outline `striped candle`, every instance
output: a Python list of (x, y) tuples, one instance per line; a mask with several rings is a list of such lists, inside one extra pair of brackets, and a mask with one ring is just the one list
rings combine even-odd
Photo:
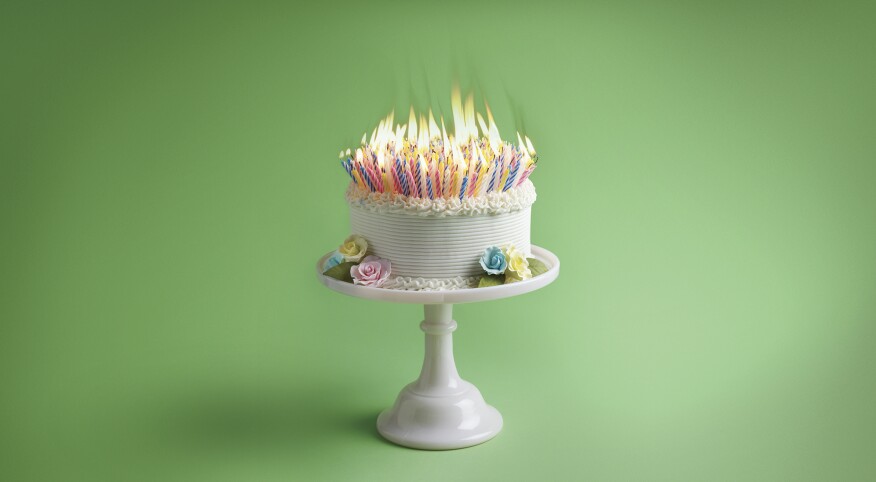
[(452, 188), (451, 183), (451, 173), (452, 169), (449, 169), (445, 166), (443, 182), (443, 197), (448, 197)]
[(420, 197), (419, 190), (416, 183), (410, 170), (406, 170), (405, 174), (408, 187), (410, 192), (410, 196), (416, 197)]
[(490, 182), (488, 187), (487, 192), (492, 192), (494, 189), (496, 184), (496, 180), (498, 176), (499, 168), (498, 168), (500, 160), (504, 155), (504, 152), (500, 157), (494, 160), (492, 171), (492, 175), (490, 179)]
[(395, 170), (396, 178), (399, 182), (400, 189), (404, 195), (408, 196), (408, 190), (406, 180), (401, 165), (401, 158), (396, 158)]
[(378, 192), (384, 192), (384, 188), (380, 178), (372, 167), (372, 166), (366, 164), (365, 167), (366, 172), (370, 178), (373, 184)]
[(412, 129), (403, 129), (394, 123), (392, 114), (374, 130), (369, 140), (363, 135), (361, 146), (357, 147), (354, 156), (350, 155), (351, 150), (341, 151), (339, 156), (342, 167), (356, 185), (372, 192), (403, 195), (417, 198), (444, 199), (488, 196), (492, 192), (504, 192), (526, 182), (534, 170), (537, 158), (528, 137), (525, 142), (518, 136), (517, 145), (501, 141), (491, 124), (489, 128), (480, 120), (481, 134), (486, 137), (477, 137), (478, 130), (472, 131), (465, 125), (457, 140), (448, 137), (442, 126), (437, 137), (430, 124), (427, 131), (420, 123), (420, 138), (411, 137)]
[[(433, 176), (435, 180), (434, 183), (434, 192), (438, 192), (438, 193), (442, 192), (441, 181), (440, 176), (439, 178), (438, 170), (433, 171)], [(434, 200), (434, 195), (433, 198)]]
[(396, 169), (390, 169), (391, 177), (394, 184), (392, 188), (391, 188), (389, 192), (401, 192), (402, 190), (401, 186), (401, 182), (398, 176), (397, 171)]
[(514, 179), (519, 169), (521, 163), (517, 158), (513, 163), (502, 191), (506, 191), (511, 188)]
[(536, 166), (532, 165), (523, 172), (520, 177), (516, 184), (518, 186), (524, 182), (534, 170)]
[(371, 185), (371, 181), (368, 180), (368, 176), (365, 175), (365, 168), (361, 166), (359, 166), (359, 175), (362, 177), (363, 185), (362, 187), (367, 187), (370, 191), (374, 192), (374, 186)]
[[(428, 178), (428, 167), (421, 156), (418, 163), (417, 161), (417, 172), (416, 177), (417, 185), (420, 191), (422, 197), (426, 197), (427, 188), (425, 180)], [(425, 167), (426, 168), (421, 168), (421, 164)]]
[(367, 188), (360, 178), (358, 172), (356, 171), (352, 171), (356, 184), (362, 188)]
[(513, 164), (515, 157), (513, 152), (510, 160), (506, 161), (504, 165), (499, 167), (501, 167), (501, 176), (497, 178), (496, 191), (502, 191), (507, 179), (509, 172), (509, 167)]
[(419, 176), (414, 176), (416, 169), (419, 165), (416, 160), (411, 159), (411, 166), (408, 170), (409, 178), (409, 184), (412, 185), (411, 190), (412, 195), (416, 197), (421, 197), (421, 191), (419, 179)]
[(486, 161), (482, 163), (482, 164), (480, 169), (478, 173), (477, 183), (475, 193), (476, 196), (484, 193), (486, 188), (486, 184), (487, 174), (489, 170), (488, 165), (489, 167), (490, 162)]

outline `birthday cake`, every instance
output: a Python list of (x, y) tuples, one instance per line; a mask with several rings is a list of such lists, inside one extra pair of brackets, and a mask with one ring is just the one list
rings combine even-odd
[(445, 290), (495, 286), (525, 280), (546, 271), (545, 265), (532, 257), (530, 240), (531, 208), (536, 199), (536, 191), (529, 177), (537, 165), (538, 158), (529, 138), (517, 135), (518, 145), (502, 141), (490, 110), (486, 107), (487, 121), (475, 109), (472, 95), (468, 96), (464, 105), (458, 90), (452, 96), (454, 132), (448, 136), (443, 117), (438, 125), (431, 111), (418, 117), (412, 107), (407, 125), (393, 125), (393, 113), (381, 121), (369, 138), (363, 137), (360, 147), (340, 152), (341, 164), (350, 179), (346, 194), (350, 217), (350, 235), (326, 261), (323, 267), (324, 275), (356, 284), (387, 289), (416, 290)]

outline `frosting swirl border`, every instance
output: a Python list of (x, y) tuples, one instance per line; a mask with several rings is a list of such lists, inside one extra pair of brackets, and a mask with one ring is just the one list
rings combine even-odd
[(391, 277), (380, 287), (384, 289), (411, 291), (440, 291), (464, 289), (476, 288), (481, 277), (479, 276), (460, 276), (453, 278), (430, 278), (399, 276)]
[(436, 199), (417, 198), (394, 193), (385, 193), (371, 192), (351, 182), (346, 190), (345, 197), (349, 205), (358, 207), (379, 213), (400, 213), (428, 217), (467, 216), (479, 215), (502, 214), (519, 211), (530, 207), (536, 200), (536, 190), (531, 180), (526, 179), (521, 185), (504, 192), (492, 192), (482, 196), (462, 198)]

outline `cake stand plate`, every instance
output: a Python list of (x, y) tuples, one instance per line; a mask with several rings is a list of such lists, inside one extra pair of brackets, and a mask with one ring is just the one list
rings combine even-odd
[(459, 377), (454, 360), (452, 346), (452, 333), (458, 326), (452, 318), (452, 304), (495, 300), (523, 294), (542, 288), (555, 280), (559, 273), (560, 261), (551, 251), (532, 245), (531, 250), (533, 256), (545, 263), (549, 270), (528, 280), (492, 287), (434, 291), (402, 291), (356, 285), (322, 275), (323, 262), (333, 253), (328, 253), (319, 260), (316, 267), (318, 279), (328, 288), (352, 296), (372, 300), (424, 305), (424, 319), (419, 326), (425, 333), (425, 350), (424, 361), (419, 378), (402, 389), (393, 406), (380, 414), (377, 420), (378, 432), (385, 438), (399, 445), (418, 449), (437, 450), (456, 449), (476, 445), (495, 437), (502, 428), (502, 417), (495, 408), (487, 405), (477, 387)]

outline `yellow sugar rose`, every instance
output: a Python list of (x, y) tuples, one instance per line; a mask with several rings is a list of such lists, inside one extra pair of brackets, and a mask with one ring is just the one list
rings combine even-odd
[(352, 235), (345, 239), (344, 243), (339, 247), (338, 252), (343, 256), (345, 261), (350, 262), (360, 262), (365, 255), (368, 248), (368, 243), (363, 237), (356, 235)]
[(533, 276), (529, 268), (529, 263), (524, 254), (514, 246), (509, 245), (504, 247), (503, 252), (504, 250), (507, 262), (506, 277), (506, 283), (511, 282), (529, 279)]

